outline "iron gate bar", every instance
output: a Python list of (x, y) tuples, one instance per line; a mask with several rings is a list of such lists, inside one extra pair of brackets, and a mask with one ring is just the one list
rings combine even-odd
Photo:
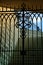
[[(5, 21), (5, 40), (4, 49), (6, 45), (6, 33), (7, 23), (7, 19), (5, 19), (6, 23)], [(4, 52), (4, 64), (6, 64), (5, 61), (5, 49)], [(3, 19), (4, 19), (4, 18), (3, 17)]]
[[(32, 38), (32, 49), (33, 47), (33, 25), (32, 25), (32, 36), (31, 34)], [(32, 22), (32, 24), (33, 24), (33, 21), (32, 17), (31, 18), (32, 13), (30, 15)]]
[[(14, 45), (15, 37), (15, 21), (16, 17), (15, 17), (14, 21), (14, 25), (13, 36), (14, 34), (13, 39), (13, 48), (14, 50)], [(14, 51), (13, 52), (13, 60), (14, 58)], [(14, 65), (14, 59), (13, 61), (13, 65)], [(10, 49), (10, 51), (11, 51), (11, 50)]]
[[(40, 16), (41, 22), (41, 44), (42, 42), (42, 18)], [(43, 46), (43, 44), (40, 45)], [(43, 47), (42, 48), (43, 50)]]
[(22, 20), (23, 25), (22, 30), (23, 28), (22, 33), (22, 37), (23, 35), (22, 42), (22, 47), (23, 59), (23, 65), (24, 65), (24, 21), (25, 23), (24, 18), (24, 6), (23, 9), (23, 13), (22, 18), (23, 16), (23, 22)]
[[(38, 30), (37, 32), (37, 50), (38, 48)], [(38, 24), (36, 20), (36, 25), (38, 25)], [(37, 20), (38, 16), (36, 19)]]
[[(18, 50), (19, 51), (17, 52), (20, 52), (19, 47), (19, 26), (18, 28)], [(19, 13), (17, 16), (17, 20), (19, 23), (19, 16), (18, 18)], [(18, 60), (20, 58), (18, 57)], [(19, 56), (19, 53), (18, 53), (18, 55)]]

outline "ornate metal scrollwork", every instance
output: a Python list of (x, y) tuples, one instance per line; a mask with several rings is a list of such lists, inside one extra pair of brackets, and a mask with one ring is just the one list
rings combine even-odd
[[(20, 28), (20, 33), (21, 33), (20, 37), (23, 38), (23, 32), (22, 34), (23, 28), (22, 30), (23, 26), (23, 12), (19, 12), (22, 14), (18, 14), (18, 18), (17, 16), (18, 20), (16, 23), (16, 27), (19, 28)], [(26, 38), (26, 30), (30, 28), (32, 24), (31, 25), (31, 21), (28, 20), (29, 17), (30, 16), (26, 17), (28, 16), (25, 16), (26, 12), (25, 14), (26, 11), (24, 11), (24, 34), (24, 38)], [(28, 14), (29, 14), (29, 13), (28, 12)]]
[[(22, 10), (18, 11), (18, 13), (17, 17), (18, 21), (16, 23), (16, 27), (20, 29), (20, 33), (21, 33), (20, 37), (23, 38), (23, 34), (25, 39), (26, 37), (26, 30), (30, 28), (32, 24), (31, 25), (31, 21), (29, 21), (29, 16), (26, 15), (29, 14), (29, 10), (27, 14), (27, 11), (24, 9), (26, 8), (26, 4), (23, 2), (21, 6)], [(23, 20), (24, 18), (24, 22)]]

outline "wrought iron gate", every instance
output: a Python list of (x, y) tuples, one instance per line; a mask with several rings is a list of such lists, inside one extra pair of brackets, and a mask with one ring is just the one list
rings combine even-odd
[[(0, 10), (0, 65), (18, 65), (16, 64), (20, 65), (24, 64), (24, 65), (28, 64), (26, 65), (31, 64), (40, 64), (38, 65), (42, 64), (42, 60), (43, 48), (43, 14), (42, 13), (34, 12), (28, 10), (27, 12), (24, 7), (20, 10), (16, 10), (16, 12), (14, 8), (14, 10), (9, 9), (11, 10), (9, 11), (8, 12), (6, 8), (6, 11), (3, 11), (3, 7), (1, 12)], [(40, 23), (37, 22), (40, 21)]]

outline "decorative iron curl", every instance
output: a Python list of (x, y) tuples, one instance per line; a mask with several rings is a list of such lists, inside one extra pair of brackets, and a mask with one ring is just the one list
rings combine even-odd
[[(20, 20), (20, 18), (21, 16), (18, 15), (17, 19), (18, 18), (18, 21), (16, 22), (16, 28), (20, 28), (20, 33), (21, 33), (20, 37), (23, 38), (23, 29), (22, 28), (23, 28), (23, 22), (22, 22), (23, 20)], [(31, 21), (27, 21), (28, 23), (24, 22), (24, 38), (26, 38), (26, 30), (28, 26), (28, 28), (30, 28), (32, 24), (31, 24)], [(22, 15), (22, 14), (21, 14)], [(25, 20), (26, 21), (26, 20)]]

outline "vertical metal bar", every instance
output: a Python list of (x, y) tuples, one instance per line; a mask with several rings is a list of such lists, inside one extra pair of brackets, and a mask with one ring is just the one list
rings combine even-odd
[(13, 65), (14, 65), (14, 51), (15, 39), (15, 18), (14, 20), (14, 25), (13, 36)]
[[(18, 27), (18, 52), (19, 50), (19, 25)], [(19, 15), (18, 17), (19, 13), (16, 17), (17, 17), (18, 25), (19, 23)]]
[[(33, 48), (33, 17), (32, 19), (32, 50)], [(33, 13), (32, 12), (32, 14), (33, 14)]]
[(10, 54), (11, 50), (10, 52), (10, 46), (11, 34), (11, 19), (9, 17), (9, 57), (10, 59)]
[(6, 45), (6, 31), (7, 25), (7, 21), (5, 19), (5, 43), (4, 48)]
[(41, 22), (41, 48), (43, 48), (42, 45), (43, 47), (42, 40), (42, 18), (40, 16)]
[[(5, 39), (4, 46), (4, 50), (3, 48), (4, 52), (3, 51), (4, 55), (4, 65), (5, 63), (5, 59), (6, 61), (5, 57), (5, 53), (6, 41), (6, 19), (5, 21)], [(4, 17), (3, 20), (5, 17), (4, 15)], [(3, 21), (4, 23), (4, 20)], [(3, 33), (3, 35), (4, 35), (4, 34)]]
[[(19, 25), (18, 27), (18, 58), (20, 61), (19, 56), (19, 50), (20, 52), (19, 43)], [(19, 17), (16, 18), (18, 18), (17, 22), (18, 21), (19, 24)], [(18, 15), (19, 15), (19, 14), (18, 13)]]
[[(37, 35), (37, 51), (38, 49), (38, 30), (35, 32), (37, 32), (36, 37)], [(37, 16), (36, 21), (36, 26), (37, 24), (36, 28), (37, 30), (38, 23), (37, 19), (39, 18)]]
[[(0, 53), (1, 53), (1, 40), (3, 39), (1, 38), (2, 37), (2, 33), (1, 33), (1, 26), (0, 26)], [(0, 19), (0, 25), (1, 25), (1, 19)], [(1, 17), (0, 17), (1, 18)]]
[(14, 65), (14, 55), (15, 43), (15, 24), (16, 20), (15, 22), (16, 18), (15, 16), (14, 21), (14, 25), (13, 36), (13, 65)]
[[(5, 39), (4, 50), (4, 64), (7, 65), (7, 60), (5, 56), (6, 54), (6, 50), (5, 52), (6, 46), (6, 35), (7, 31), (6, 33), (7, 23), (7, 19), (5, 18), (6, 14), (4, 17), (5, 19)], [(7, 7), (6, 10), (7, 12)], [(5, 63), (5, 61), (6, 61), (6, 62)]]
[(40, 17), (41, 21), (41, 61), (42, 59), (43, 48), (42, 37), (42, 17)]
[[(7, 19), (5, 19), (6, 23), (5, 27), (7, 28)], [(8, 61), (6, 56), (6, 65), (7, 65), (7, 61)], [(7, 8), (6, 9), (7, 11)], [(5, 16), (6, 16), (6, 15), (5, 14)], [(6, 33), (7, 33), (7, 32), (6, 31)]]
[[(29, 54), (29, 26), (28, 26), (28, 54)], [(28, 19), (28, 24), (29, 24), (29, 19)], [(30, 17), (29, 17), (30, 18)]]
[[(29, 51), (30, 51), (30, 47), (29, 47), (29, 25), (28, 25), (28, 34), (27, 34), (28, 35), (28, 50), (27, 51), (28, 52), (28, 56), (27, 56), (28, 58), (27, 58), (27, 61), (29, 62)], [(28, 24), (29, 24), (29, 19), (28, 19)], [(27, 63), (27, 64), (29, 64)], [(30, 17), (29, 17), (30, 18)]]
[[(2, 43), (2, 31), (3, 23), (3, 19), (1, 19), (1, 45)], [(1, 54), (3, 51), (3, 49), (1, 47)], [(1, 63), (2, 65), (2, 60)], [(0, 55), (2, 56), (4, 55)], [(2, 15), (1, 14), (1, 16), (2, 16)]]
[(2, 41), (2, 29), (3, 23), (3, 19), (1, 19), (1, 43)]
[[(32, 20), (32, 51), (33, 49), (33, 20), (32, 16), (31, 16)], [(33, 10), (33, 4), (32, 6), (32, 10)], [(33, 13), (32, 11), (31, 15), (33, 14)]]
[(1, 20), (0, 22), (0, 54), (1, 52)]
[(23, 65), (24, 65), (24, 21), (25, 23), (24, 18), (24, 6), (23, 9), (23, 13), (22, 18), (23, 16), (23, 22), (22, 20), (23, 25), (22, 30), (23, 28), (22, 32), (22, 36), (23, 36), (22, 40), (22, 44), (23, 56)]
[[(6, 38), (6, 34), (7, 34), (6, 30), (7, 30), (7, 19), (6, 19), (6, 23), (5, 23), (5, 38)], [(6, 47), (6, 44), (7, 44), (6, 41), (5, 41), (5, 47)], [(7, 59), (6, 59), (6, 65), (7, 65)], [(5, 40), (6, 40), (6, 39)]]

